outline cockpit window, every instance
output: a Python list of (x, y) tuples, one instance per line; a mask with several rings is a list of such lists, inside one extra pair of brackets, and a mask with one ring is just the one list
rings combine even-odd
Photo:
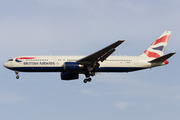
[(13, 59), (9, 59), (8, 61), (13, 61)]

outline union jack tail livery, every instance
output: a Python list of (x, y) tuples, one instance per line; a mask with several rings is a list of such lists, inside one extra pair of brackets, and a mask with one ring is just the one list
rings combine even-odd
[(165, 48), (166, 48), (167, 44), (168, 41), (171, 33), (171, 31), (164, 31), (151, 45), (148, 49), (144, 51), (144, 53), (139, 56), (145, 56), (151, 58), (158, 58), (162, 56), (163, 56)]

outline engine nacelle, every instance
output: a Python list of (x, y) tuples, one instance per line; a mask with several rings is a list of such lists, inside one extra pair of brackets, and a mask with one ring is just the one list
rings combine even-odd
[(80, 64), (75, 62), (65, 62), (64, 65), (64, 70), (67, 71), (75, 71), (83, 69), (83, 65)]
[(79, 78), (79, 74), (78, 73), (68, 72), (61, 72), (61, 79), (64, 80), (69, 80), (78, 79)]

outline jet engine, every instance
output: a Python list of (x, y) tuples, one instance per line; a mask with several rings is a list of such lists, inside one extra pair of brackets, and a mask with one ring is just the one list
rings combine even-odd
[(83, 69), (83, 65), (80, 64), (75, 62), (65, 62), (64, 65), (64, 70), (67, 71), (73, 71), (82, 70)]
[(69, 80), (78, 79), (79, 78), (79, 74), (78, 73), (68, 72), (61, 72), (61, 79), (64, 80)]

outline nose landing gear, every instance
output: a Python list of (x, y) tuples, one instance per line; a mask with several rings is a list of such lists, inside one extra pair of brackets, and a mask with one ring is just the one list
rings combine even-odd
[(16, 71), (15, 73), (16, 75), (16, 79), (19, 79), (19, 72)]

